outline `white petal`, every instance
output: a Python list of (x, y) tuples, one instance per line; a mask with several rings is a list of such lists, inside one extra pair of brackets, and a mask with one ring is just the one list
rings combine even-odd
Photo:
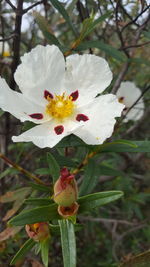
[(60, 87), (65, 71), (65, 63), (63, 55), (60, 51), (57, 46), (53, 45), (52, 46), (48, 45), (46, 47), (39, 45), (27, 53), (21, 58), (22, 62), (18, 67), (14, 75), (16, 82), (19, 86), (20, 90), (30, 99), (35, 102), (45, 105), (46, 101), (44, 97), (44, 90), (46, 90), (53, 94), (54, 93), (60, 93)]
[[(5, 54), (9, 54), (7, 56), (11, 55), (10, 54), (10, 50), (8, 42), (0, 42), (0, 55), (2, 55), (2, 52), (5, 57)], [(0, 40), (2, 37), (3, 36), (0, 36)]]
[(126, 81), (124, 82), (122, 82), (119, 89), (118, 88), (117, 94), (116, 94), (118, 98), (123, 97), (124, 99), (123, 98), (123, 102), (127, 108), (128, 107), (129, 107), (133, 105), (140, 96), (141, 94), (141, 90), (135, 86), (136, 85), (132, 82)]
[[(62, 124), (61, 123), (57, 123), (53, 121), (36, 126), (29, 130), (25, 132), (18, 136), (13, 136), (12, 139), (15, 142), (27, 142), (31, 141), (32, 142), (37, 146), (41, 148), (50, 147), (50, 148), (54, 146), (64, 137), (70, 134), (75, 131), (76, 128), (81, 127), (82, 124), (81, 124), (77, 122), (69, 121), (68, 119), (68, 121)], [(55, 127), (59, 125), (63, 125), (64, 129), (64, 132), (61, 134), (57, 135), (54, 130)]]
[(0, 108), (1, 108), (5, 111), (9, 112), (17, 118), (23, 121), (27, 120), (32, 121), (36, 123), (42, 122), (46, 120), (48, 119), (46, 118), (41, 119), (43, 120), (37, 120), (33, 119), (28, 115), (35, 113), (42, 113), (43, 115), (44, 109), (40, 105), (34, 104), (24, 97), (23, 94), (11, 90), (4, 79), (0, 78)]
[(67, 93), (72, 92), (78, 90), (79, 92), (79, 97), (78, 101), (79, 105), (83, 105), (87, 103), (91, 102), (92, 98), (96, 97), (97, 94), (102, 92), (107, 88), (110, 83), (112, 79), (112, 73), (105, 59), (102, 58), (94, 55), (88, 55), (84, 54), (86, 55), (72, 55), (68, 57), (67, 56), (66, 62), (67, 70), (65, 80), (65, 86)]
[(97, 144), (101, 144), (108, 138), (112, 135), (115, 123), (116, 122), (115, 117), (117, 117), (121, 116), (121, 113), (124, 107), (124, 105), (120, 104), (115, 96), (111, 94), (107, 94), (109, 95), (104, 95), (96, 98), (93, 103), (88, 106), (90, 107), (83, 108), (83, 114), (87, 115), (89, 118), (89, 120), (85, 122), (84, 126), (74, 132), (74, 134), (80, 137), (85, 143), (93, 145)]
[[(127, 114), (124, 120), (122, 121), (127, 122), (130, 120), (136, 121), (140, 119), (144, 114), (144, 103), (142, 99), (139, 100), (141, 101), (137, 103)], [(126, 113), (124, 112), (123, 112), (124, 114)]]

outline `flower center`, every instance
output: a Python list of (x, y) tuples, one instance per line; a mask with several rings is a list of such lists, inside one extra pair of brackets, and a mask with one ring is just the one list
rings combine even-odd
[(54, 99), (49, 96), (46, 98), (49, 103), (47, 104), (46, 109), (46, 113), (56, 119), (61, 120), (70, 116), (73, 114), (74, 108), (75, 106), (73, 102), (73, 97), (71, 96), (65, 96), (65, 93), (61, 94), (63, 95), (55, 95)]

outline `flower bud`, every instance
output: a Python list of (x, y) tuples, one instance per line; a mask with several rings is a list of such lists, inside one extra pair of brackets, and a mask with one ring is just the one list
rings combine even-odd
[(26, 233), (27, 231), (28, 236), (36, 241), (42, 241), (47, 238), (49, 237), (49, 228), (48, 223), (42, 222), (41, 223), (29, 224), (28, 223), (25, 227)]
[(78, 193), (76, 181), (74, 178), (74, 175), (70, 173), (67, 169), (68, 168), (63, 168), (61, 171), (61, 175), (57, 181), (56, 182), (54, 186), (54, 200), (57, 204), (61, 206), (68, 207), (72, 205), (77, 199), (77, 195)]
[(76, 214), (78, 210), (79, 206), (77, 202), (73, 203), (71, 206), (67, 207), (62, 206), (58, 206), (58, 213), (64, 218), (69, 218), (67, 217), (72, 216), (76, 215)]

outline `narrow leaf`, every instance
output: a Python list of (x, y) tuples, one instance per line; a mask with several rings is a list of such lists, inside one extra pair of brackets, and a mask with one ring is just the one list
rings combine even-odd
[(36, 243), (35, 242), (33, 239), (28, 239), (24, 244), (13, 258), (10, 264), (10, 265), (14, 265), (17, 261), (23, 258), (27, 253), (27, 252), (31, 250)]
[[(131, 145), (131, 141), (125, 140), (123, 140), (128, 142), (117, 142), (117, 141), (110, 143), (106, 143), (102, 145), (101, 144), (100, 151), (103, 152), (150, 152), (150, 141), (132, 141), (132, 143)], [(130, 141), (130, 145), (129, 143)]]
[(43, 185), (37, 184), (30, 182), (29, 184), (33, 189), (43, 192), (50, 192), (50, 187)]
[(53, 179), (53, 182), (54, 184), (59, 177), (60, 175), (60, 168), (57, 162), (51, 153), (47, 153), (47, 159), (49, 167), (50, 173), (51, 174)]
[(73, 25), (67, 12), (61, 3), (57, 0), (49, 0), (52, 4), (58, 11), (62, 16), (65, 20), (73, 33), (76, 37), (76, 34), (77, 36), (76, 31)]
[(41, 242), (41, 255), (43, 263), (45, 266), (46, 267), (48, 266), (48, 255), (49, 251), (50, 239), (48, 238), (44, 240)]
[(81, 43), (83, 44), (78, 45), (76, 49), (74, 50), (81, 51), (91, 48), (97, 48), (105, 52), (106, 54), (107, 55), (112, 57), (116, 59), (116, 60), (123, 61), (123, 62), (128, 60), (127, 59), (124, 54), (114, 47), (103, 42), (104, 41), (99, 41), (95, 40), (97, 41), (88, 41)]
[(62, 249), (63, 257), (64, 267), (76, 267), (76, 244), (74, 230), (74, 226), (71, 221), (67, 220), (59, 220), (60, 229), (61, 235), (61, 239)]
[(50, 199), (46, 198), (29, 198), (25, 200), (25, 204), (30, 205), (37, 206), (35, 207), (42, 206), (46, 206), (51, 204), (54, 202)]
[(149, 267), (150, 265), (150, 251), (147, 251), (141, 254), (137, 255), (136, 256), (131, 258), (120, 265), (117, 267)]
[(84, 39), (85, 37), (85, 36), (89, 35), (95, 28), (98, 24), (102, 22), (107, 18), (109, 17), (109, 15), (113, 12), (110, 11), (106, 13), (101, 16), (97, 19), (93, 21), (92, 22), (89, 26), (86, 32), (85, 31)]
[(81, 213), (86, 212), (98, 207), (105, 205), (114, 201), (118, 199), (123, 196), (123, 192), (121, 191), (108, 191), (104, 192), (100, 192), (84, 196), (79, 198), (78, 201), (79, 205), (80, 205), (79, 209), (79, 213)]
[(95, 161), (92, 159), (90, 159), (88, 164), (85, 168), (85, 171), (83, 181), (80, 188), (79, 193), (80, 196), (86, 194), (90, 193), (94, 188), (97, 183), (99, 175), (100, 175), (100, 170), (97, 165)]
[(61, 47), (61, 45), (58, 40), (50, 30), (50, 25), (48, 25), (48, 23), (46, 19), (37, 12), (35, 12), (33, 13), (36, 21), (39, 27), (42, 32), (48, 43), (58, 45), (56, 46)]
[(22, 225), (31, 224), (38, 222), (45, 222), (50, 220), (57, 219), (61, 216), (58, 215), (57, 209), (57, 205), (55, 203), (47, 206), (43, 206), (41, 207), (28, 210), (22, 212), (18, 215), (12, 218), (9, 222), (10, 225), (18, 226)]

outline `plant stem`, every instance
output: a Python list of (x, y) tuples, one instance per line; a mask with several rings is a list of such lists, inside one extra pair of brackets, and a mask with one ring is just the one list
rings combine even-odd
[(44, 182), (43, 182), (37, 177), (28, 171), (23, 168), (17, 164), (11, 161), (11, 160), (1, 153), (0, 154), (0, 158), (4, 160), (6, 164), (10, 166), (10, 165), (16, 169), (20, 172), (22, 173), (32, 180), (33, 180), (37, 183), (40, 184), (45, 185)]

